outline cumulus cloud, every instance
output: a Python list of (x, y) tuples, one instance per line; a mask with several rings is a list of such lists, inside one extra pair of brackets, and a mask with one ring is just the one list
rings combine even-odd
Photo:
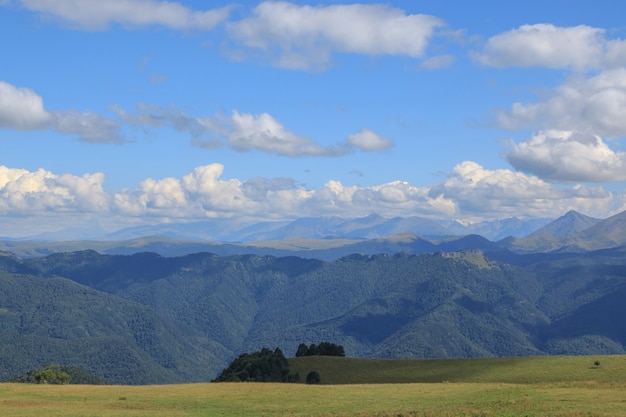
[(547, 180), (571, 182), (589, 182), (622, 181), (626, 180), (626, 153), (613, 151), (599, 136), (577, 132), (552, 130), (538, 133), (527, 140), (519, 143), (511, 143), (510, 148), (505, 154), (505, 158), (518, 170), (534, 174)]
[(601, 187), (586, 187), (578, 185), (558, 188), (535, 176), (505, 169), (489, 170), (474, 162), (466, 161), (454, 167), (442, 182), (429, 186), (419, 187), (405, 181), (397, 181), (371, 186), (345, 185), (336, 180), (330, 180), (317, 189), (309, 189), (288, 178), (268, 179), (258, 177), (245, 181), (223, 178), (224, 166), (217, 163), (195, 168), (192, 172), (179, 179), (169, 178), (158, 180), (148, 179), (142, 182), (138, 189), (116, 193), (113, 199), (116, 212), (121, 215), (179, 219), (223, 218), (290, 219), (306, 216), (317, 216), (322, 213), (347, 217), (363, 216), (375, 212), (388, 216), (409, 216), (416, 215), (444, 219), (451, 218), (477, 220), (512, 217), (556, 217), (572, 209), (603, 217), (624, 202)]
[(392, 140), (385, 138), (368, 129), (363, 129), (358, 132), (348, 136), (348, 144), (356, 148), (366, 151), (375, 151), (388, 149), (394, 146), (394, 144)]
[(295, 180), (288, 178), (280, 178), (268, 179), (261, 177), (256, 177), (245, 181), (242, 185), (242, 191), (247, 197), (255, 201), (261, 201), (267, 199), (270, 195), (295, 188)]
[(524, 25), (516, 29), (494, 36), (488, 40), (482, 52), (475, 57), (483, 64), (496, 67), (519, 66), (527, 67), (534, 66), (542, 66), (550, 68), (595, 68), (602, 67), (606, 61), (606, 49), (607, 41), (604, 37), (604, 30), (583, 25), (572, 27), (558, 27), (551, 24), (536, 24), (532, 25)]
[(497, 112), (499, 126), (513, 130), (523, 128), (530, 128), (535, 130), (550, 129), (590, 132), (606, 137), (626, 137), (626, 118), (623, 113), (626, 108), (626, 69), (621, 68), (601, 72), (589, 78), (575, 77), (567, 81), (546, 96), (541, 102), (528, 104), (515, 103), (510, 110), (501, 110)]
[(23, 130), (36, 130), (51, 129), (63, 133), (76, 134), (81, 141), (93, 143), (113, 142), (118, 143), (122, 141), (119, 124), (115, 121), (91, 112), (79, 112), (74, 110), (64, 111), (50, 111), (45, 109), (42, 97), (29, 88), (17, 87), (0, 80), (0, 128)]
[(59, 175), (42, 169), (32, 172), (26, 170), (9, 168), (5, 166), (0, 166), (0, 214), (7, 215), (25, 216), (32, 215), (46, 215), (53, 211), (61, 213), (67, 213), (89, 211), (108, 212), (108, 197), (102, 187), (105, 178), (103, 173), (87, 174), (79, 177), (67, 174)]
[(322, 68), (328, 66), (334, 52), (341, 52), (374, 55), (404, 55), (417, 58), (422, 57), (435, 28), (443, 26), (443, 22), (436, 17), (420, 14), (408, 15), (402, 10), (385, 5), (370, 5), (362, 4), (319, 6), (300, 6), (292, 3), (279, 1), (268, 1), (260, 4), (255, 8), (251, 17), (228, 24), (228, 31), (232, 39), (238, 42), (250, 51), (256, 51), (265, 58), (269, 58), (272, 64), (284, 68), (299, 69)]
[(612, 213), (621, 200), (601, 187), (585, 187), (578, 185), (568, 188), (558, 188), (535, 176), (503, 169), (489, 170), (472, 161), (466, 161), (455, 166), (443, 182), (432, 187), (430, 191), (430, 197), (439, 196), (455, 203), (455, 213), (460, 218), (478, 220), (513, 217), (555, 217), (573, 209), (601, 217), (606, 217), (608, 213)]
[(229, 119), (225, 119), (228, 130), (226, 134), (228, 143), (234, 149), (240, 151), (257, 150), (287, 156), (337, 156), (346, 152), (339, 148), (321, 146), (307, 137), (298, 135), (288, 130), (268, 113), (263, 113), (259, 115), (244, 114), (234, 111)]
[(50, 126), (53, 122), (53, 117), (49, 112), (44, 109), (43, 101), (42, 97), (30, 89), (16, 87), (6, 82), (0, 81), (0, 128), (6, 128), (22, 130), (31, 130), (44, 128)]
[(177, 2), (146, 0), (109, 0), (105, 1), (95, 0), (20, 0), (21, 4), (29, 10), (67, 22), (84, 29), (104, 29), (115, 23), (125, 26), (139, 26), (156, 25), (181, 30), (188, 30), (193, 29), (206, 30), (211, 29), (227, 19), (230, 9), (229, 7), (203, 11), (192, 10)]

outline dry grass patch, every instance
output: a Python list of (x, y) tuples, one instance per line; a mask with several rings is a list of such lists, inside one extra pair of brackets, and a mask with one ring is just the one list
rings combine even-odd
[(38, 415), (73, 417), (164, 416), (250, 416), (335, 417), (482, 416), (488, 417), (515, 416), (542, 416), (577, 417), (626, 416), (626, 384), (585, 383), (563, 384), (535, 384), (465, 383), (328, 385), (243, 383), (222, 383), (154, 386), (62, 386), (15, 384), (0, 384), (0, 415), (7, 417)]

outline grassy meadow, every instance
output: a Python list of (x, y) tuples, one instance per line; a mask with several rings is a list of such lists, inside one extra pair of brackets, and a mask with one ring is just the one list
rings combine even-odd
[[(318, 369), (324, 385), (264, 383), (221, 383), (141, 386), (114, 386), (0, 384), (0, 415), (7, 417), (40, 415), (69, 417), (164, 416), (339, 416), (347, 417), (456, 416), (626, 416), (626, 356), (602, 356), (597, 357), (563, 357), (517, 358), (497, 360), (371, 361), (369, 373), (373, 379), (363, 383), (329, 384), (331, 370)], [(417, 370), (416, 365), (437, 363), (444, 374), (438, 377), (430, 375), (431, 382), (397, 382)], [(333, 358), (333, 362), (336, 374), (341, 374), (341, 358)], [(461, 373), (468, 371), (468, 381), (462, 381)], [(346, 363), (356, 369), (352, 359), (343, 359)], [(397, 362), (404, 362), (409, 370), (402, 369)], [(383, 383), (381, 375), (386, 373), (389, 380)], [(601, 361), (599, 366), (593, 365), (596, 360)], [(528, 376), (535, 373), (536, 381)], [(522, 370), (525, 360), (527, 371)], [(493, 361), (499, 366), (490, 366)]]
[(469, 359), (387, 360), (313, 356), (302, 357), (289, 359), (291, 372), (298, 372), (303, 380), (309, 371), (314, 370), (320, 374), (322, 384), (393, 383), (491, 382), (523, 384), (573, 382), (626, 383), (626, 356), (621, 355), (599, 356), (549, 356)]

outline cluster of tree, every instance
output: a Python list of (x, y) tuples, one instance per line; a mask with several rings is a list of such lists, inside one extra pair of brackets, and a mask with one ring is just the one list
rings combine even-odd
[(345, 354), (343, 346), (334, 344), (329, 342), (322, 342), (318, 345), (314, 344), (314, 343), (307, 347), (306, 344), (303, 343), (299, 345), (295, 357), (309, 356), (339, 356), (343, 357)]
[(262, 382), (298, 382), (300, 378), (298, 374), (290, 374), (289, 369), (288, 362), (281, 350), (277, 348), (273, 351), (267, 348), (264, 348), (257, 352), (242, 354), (230, 363), (228, 367), (216, 378), (211, 382), (243, 382), (247, 381)]
[(60, 365), (52, 364), (31, 371), (10, 381), (11, 382), (20, 382), (44, 384), (69, 384), (71, 379), (71, 375), (63, 370)]
[(81, 369), (69, 366), (57, 364), (49, 364), (39, 368), (37, 368), (17, 377), (11, 379), (9, 382), (28, 383), (51, 384), (80, 384), (105, 385), (106, 381), (99, 377), (89, 373)]

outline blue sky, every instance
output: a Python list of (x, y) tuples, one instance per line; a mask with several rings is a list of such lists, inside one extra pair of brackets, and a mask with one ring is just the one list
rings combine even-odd
[(411, 216), (472, 222), (502, 218), (555, 218), (572, 209), (601, 219), (626, 209), (626, 26), (620, 1), (529, 1), (523, 2), (465, 1), (317, 2), (264, 2), (121, 0), (0, 0), (0, 236), (19, 237), (68, 227), (112, 231), (129, 225), (225, 218), (249, 222), (316, 216), (360, 217), (375, 212), (386, 217)]

